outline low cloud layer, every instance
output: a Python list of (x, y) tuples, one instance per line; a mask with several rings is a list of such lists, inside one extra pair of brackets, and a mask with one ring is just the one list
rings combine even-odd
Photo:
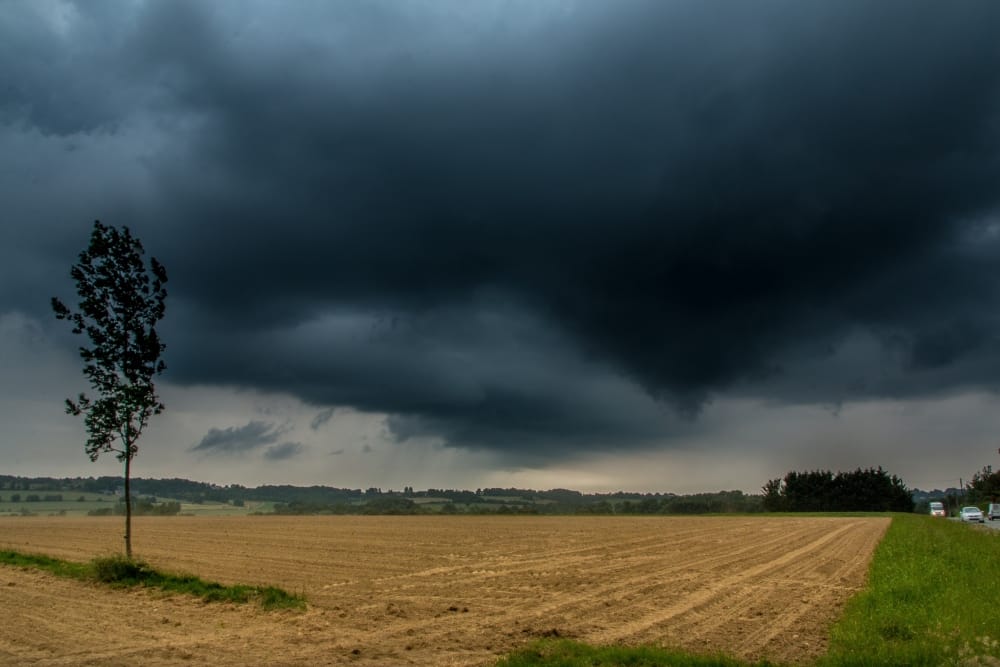
[(281, 461), (294, 458), (302, 454), (305, 448), (301, 443), (295, 442), (286, 442), (273, 446), (265, 450), (263, 455), (266, 460), (273, 461)]
[(230, 427), (223, 429), (211, 428), (198, 444), (191, 447), (189, 451), (205, 454), (239, 454), (255, 450), (274, 443), (287, 431), (287, 427), (261, 421), (252, 421), (241, 427)]

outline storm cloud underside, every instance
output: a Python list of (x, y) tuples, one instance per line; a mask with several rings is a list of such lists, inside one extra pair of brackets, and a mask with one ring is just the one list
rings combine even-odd
[[(431, 436), (455, 447), (492, 450), (518, 460), (541, 460), (579, 452), (658, 446), (699, 429), (698, 412), (723, 395), (811, 405), (998, 389), (1000, 254), (1000, 6), (995, 3), (634, 2), (224, 3), (20, 3), (0, 23), (0, 145), (30, 154), (21, 166), (9, 152), (0, 161), (9, 214), (34, 226), (1, 232), (0, 294), (4, 308), (44, 319), (48, 296), (67, 292), (66, 269), (84, 243), (91, 218), (131, 226), (171, 274), (165, 338), (170, 382), (286, 392), (316, 407), (313, 431), (335, 419), (335, 406), (388, 415), (385, 426), (398, 441)], [(193, 452), (260, 451), (269, 461), (295, 457), (303, 449), (261, 421), (211, 431)], [(60, 204), (38, 207), (37, 188), (65, 193)], [(90, 164), (86, 175), (49, 166), (57, 162)]]

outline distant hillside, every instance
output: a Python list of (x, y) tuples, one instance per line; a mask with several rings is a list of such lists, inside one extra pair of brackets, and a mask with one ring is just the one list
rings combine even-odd
[[(136, 497), (168, 498), (186, 503), (222, 503), (239, 506), (249, 503), (269, 503), (277, 514), (341, 514), (372, 513), (377, 514), (460, 513), (615, 514), (672, 514), (741, 513), (762, 511), (761, 496), (732, 491), (691, 494), (617, 492), (604, 494), (588, 494), (566, 489), (541, 490), (509, 488), (482, 488), (474, 490), (436, 489), (417, 490), (407, 486), (403, 490), (357, 489), (317, 486), (268, 485), (256, 487), (225, 486), (182, 479), (133, 478), (131, 487)], [(83, 493), (115, 495), (121, 492), (121, 477), (55, 478), (44, 477), (32, 478), (0, 475), (0, 491), (19, 492)]]

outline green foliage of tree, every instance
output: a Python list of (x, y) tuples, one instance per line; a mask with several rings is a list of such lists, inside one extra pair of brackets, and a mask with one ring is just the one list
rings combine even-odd
[[(173, 516), (179, 514), (181, 509), (181, 504), (176, 501), (169, 501), (158, 503), (152, 498), (141, 498), (133, 501), (132, 511), (134, 515), (145, 516)], [(123, 514), (127, 511), (124, 501), (115, 507), (114, 514)]]
[(882, 511), (912, 512), (914, 508), (911, 493), (902, 480), (879, 467), (834, 474), (829, 471), (788, 472), (783, 479), (770, 480), (763, 486), (764, 506), (769, 511)]
[(840, 494), (832, 472), (826, 471), (793, 472), (788, 473), (784, 480), (784, 492), (787, 509), (791, 511), (835, 511), (840, 509)]
[(74, 334), (87, 336), (91, 345), (80, 347), (84, 375), (97, 395), (93, 400), (82, 392), (76, 400), (66, 399), (66, 412), (74, 416), (84, 415), (88, 438), (84, 449), (91, 460), (95, 462), (101, 453), (114, 452), (124, 467), (124, 489), (126, 510), (125, 535), (126, 558), (132, 559), (130, 473), (132, 460), (138, 452), (137, 442), (150, 417), (163, 411), (165, 407), (156, 394), (153, 378), (166, 368), (161, 356), (165, 348), (156, 331), (156, 325), (164, 315), (167, 277), (164, 267), (152, 257), (148, 269), (143, 260), (143, 245), (125, 226), (120, 230), (95, 221), (89, 244), (70, 271), (80, 299), (77, 310), (72, 310), (55, 296), (51, 303), (57, 319), (70, 321)]
[(1000, 498), (1000, 471), (994, 472), (991, 466), (987, 465), (980, 471), (974, 474), (972, 480), (967, 486), (969, 500), (973, 502), (994, 501)]
[(763, 496), (763, 506), (766, 511), (783, 511), (785, 508), (785, 499), (782, 493), (782, 478), (769, 480), (762, 488)]
[(409, 500), (404, 498), (378, 498), (364, 504), (362, 511), (363, 514), (376, 514), (380, 515), (409, 514), (419, 513), (419, 508), (416, 504)]

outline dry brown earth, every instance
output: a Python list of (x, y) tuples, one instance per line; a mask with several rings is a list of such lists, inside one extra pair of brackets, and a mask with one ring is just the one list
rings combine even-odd
[[(308, 596), (308, 611), (265, 612), (254, 606), (221, 605), (143, 591), (119, 591), (0, 565), (0, 665), (488, 665), (504, 653), (536, 637), (556, 634), (595, 643), (648, 643), (800, 663), (825, 651), (827, 631), (848, 597), (863, 586), (870, 555), (889, 523), (887, 518), (429, 517), (143, 517), (135, 520), (135, 552), (162, 570), (191, 572), (224, 583), (273, 584)], [(14, 517), (0, 519), (0, 547), (82, 561), (120, 550), (122, 524), (118, 518)]]

